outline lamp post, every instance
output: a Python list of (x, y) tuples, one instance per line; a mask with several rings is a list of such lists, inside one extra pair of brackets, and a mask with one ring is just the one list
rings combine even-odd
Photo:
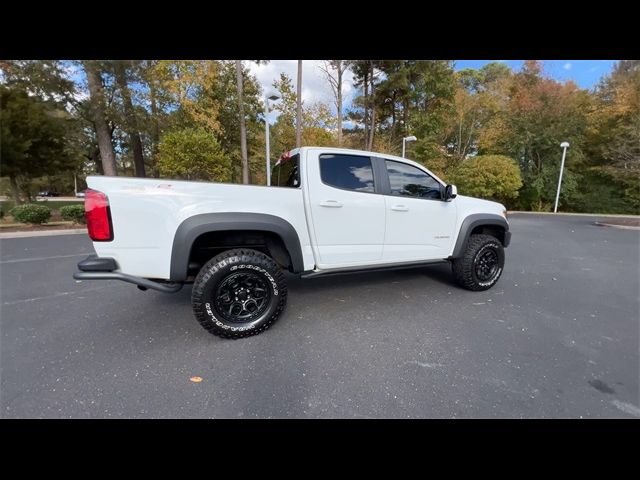
[(403, 137), (402, 150), (402, 158), (405, 158), (406, 147), (406, 143), (415, 141), (418, 139), (414, 136), (410, 136), (406, 137)]
[(557, 210), (560, 192), (562, 179), (565, 160), (567, 148), (569, 147), (569, 142), (563, 142), (559, 145), (563, 148), (563, 153), (562, 157), (559, 177), (556, 196), (554, 209), (554, 213), (557, 213)]
[(269, 100), (275, 101), (280, 98), (277, 94), (272, 94), (265, 98), (265, 133), (266, 155), (266, 181), (267, 187), (271, 185), (270, 157), (270, 145), (269, 122), (268, 115), (270, 112), (269, 104)]

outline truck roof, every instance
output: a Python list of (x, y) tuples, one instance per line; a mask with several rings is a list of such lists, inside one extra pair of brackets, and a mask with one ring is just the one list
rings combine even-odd
[(287, 154), (294, 155), (309, 150), (322, 150), (323, 152), (332, 153), (355, 154), (371, 156), (372, 155), (383, 158), (409, 164), (428, 171), (431, 176), (432, 176), (442, 183), (446, 185), (446, 182), (441, 179), (427, 168), (426, 166), (410, 159), (389, 154), (372, 151), (353, 149), (334, 147), (308, 146), (291, 149)]

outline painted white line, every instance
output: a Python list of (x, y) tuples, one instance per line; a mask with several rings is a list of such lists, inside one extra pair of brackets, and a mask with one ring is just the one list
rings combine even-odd
[(620, 410), (628, 414), (638, 417), (640, 417), (640, 408), (632, 404), (624, 402), (618, 400), (614, 400), (610, 402)]
[(108, 288), (112, 288), (116, 285), (107, 284), (99, 287), (87, 288), (82, 290), (78, 290), (69, 292), (57, 292), (53, 294), (45, 296), (12, 301), (3, 302), (2, 305), (7, 306), (17, 305), (27, 303), (43, 300), (47, 300), (69, 295), (81, 295), (86, 292), (91, 292), (101, 290)]
[(4, 264), (17, 263), (35, 261), (41, 261), (45, 260), (62, 258), (66, 258), (91, 255), (93, 253), (81, 253), (77, 254), (61, 255), (56, 256), (42, 257), (33, 257), (29, 258), (15, 259), (0, 261), (0, 264)]
[(29, 237), (52, 236), (62, 235), (77, 234), (87, 234), (87, 228), (81, 229), (54, 230), (48, 231), (34, 231), (12, 232), (0, 232), (0, 239), (21, 238)]

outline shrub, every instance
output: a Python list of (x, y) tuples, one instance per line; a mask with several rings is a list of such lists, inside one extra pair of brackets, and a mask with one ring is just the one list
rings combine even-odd
[(51, 210), (43, 205), (29, 204), (24, 205), (19, 205), (15, 207), (9, 212), (15, 220), (22, 223), (39, 224), (47, 222), (51, 215)]
[(76, 223), (85, 223), (85, 215), (84, 205), (80, 204), (78, 205), (70, 205), (64, 206), (59, 209), (61, 216), (64, 220), (73, 221)]
[(453, 180), (461, 194), (499, 201), (503, 203), (516, 198), (522, 185), (520, 170), (516, 162), (511, 158), (500, 155), (484, 155), (474, 157), (463, 161), (453, 174)]

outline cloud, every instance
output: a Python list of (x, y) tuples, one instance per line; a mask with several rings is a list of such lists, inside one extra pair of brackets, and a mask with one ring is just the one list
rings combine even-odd
[[(317, 102), (327, 103), (335, 114), (335, 107), (333, 103), (333, 94), (324, 73), (319, 69), (323, 64), (323, 60), (304, 60), (302, 72), (302, 100), (308, 105)], [(249, 71), (255, 75), (262, 88), (263, 93), (273, 91), (273, 82), (279, 78), (281, 72), (290, 77), (295, 87), (297, 80), (297, 60), (272, 60), (267, 64), (257, 65), (253, 62), (248, 63)], [(343, 108), (348, 107), (356, 93), (353, 87), (353, 74), (348, 70), (343, 77)]]
[(572, 64), (570, 63), (565, 63), (563, 66), (564, 69), (567, 70), (571, 70), (572, 68)]

